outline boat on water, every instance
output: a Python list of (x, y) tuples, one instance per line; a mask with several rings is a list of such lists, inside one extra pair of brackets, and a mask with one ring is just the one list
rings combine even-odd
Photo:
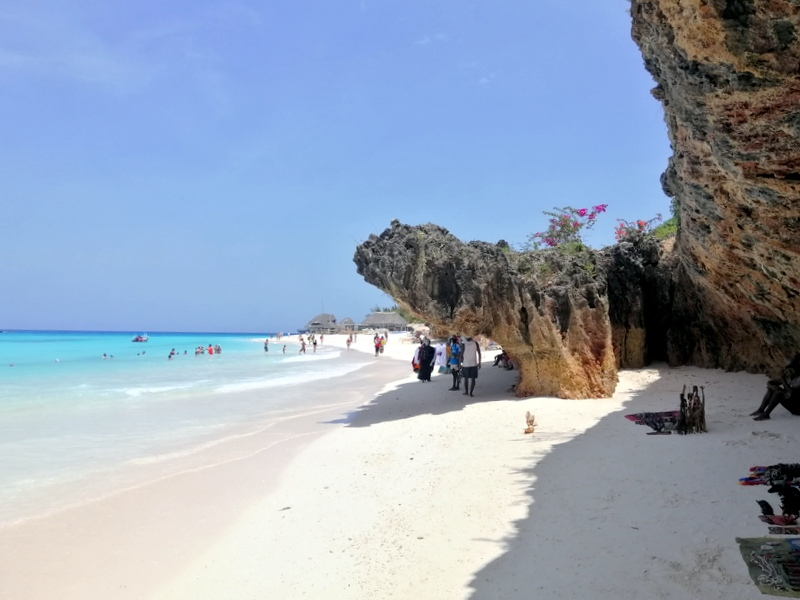
[(147, 342), (149, 338), (147, 334), (145, 333), (143, 334), (137, 335), (133, 337), (131, 341), (134, 342)]

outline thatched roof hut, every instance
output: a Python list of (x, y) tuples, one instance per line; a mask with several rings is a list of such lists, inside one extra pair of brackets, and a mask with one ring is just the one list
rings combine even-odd
[(324, 313), (316, 316), (308, 322), (305, 328), (309, 333), (321, 334), (330, 333), (335, 333), (339, 327), (333, 314)]
[(356, 328), (356, 323), (350, 317), (346, 317), (341, 320), (338, 324), (340, 331), (354, 331)]
[(408, 329), (408, 322), (400, 315), (396, 312), (392, 311), (386, 312), (374, 312), (367, 316), (358, 328), (363, 329), (383, 329), (391, 331), (404, 331)]

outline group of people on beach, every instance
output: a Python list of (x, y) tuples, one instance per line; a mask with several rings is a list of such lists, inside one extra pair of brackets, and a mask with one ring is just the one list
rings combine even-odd
[(207, 348), (198, 345), (195, 349), (195, 356), (206, 354), (211, 355), (218, 354), (222, 354), (222, 349), (220, 345), (215, 345), (209, 344)]
[(427, 337), (423, 337), (419, 346), (416, 350), (412, 362), (412, 367), (418, 374), (418, 379), (423, 382), (430, 382), (434, 368), (438, 366), (439, 373), (451, 373), (453, 382), (449, 391), (455, 391), (460, 390), (460, 382), (464, 379), (464, 390), (463, 395), (473, 396), (479, 369), (481, 365), (481, 350), (478, 341), (471, 336), (461, 337), (453, 335), (446, 342), (440, 342), (435, 349)]
[[(264, 350), (265, 352), (269, 352), (269, 346), (270, 338), (268, 337), (266, 338), (265, 339), (264, 346)], [(286, 354), (286, 345), (283, 345), (282, 349), (282, 353)], [(278, 333), (277, 336), (278, 341), (280, 341), (281, 337), (281, 333)]]
[[(220, 354), (222, 353), (222, 347), (218, 344), (215, 345), (209, 344), (207, 348), (201, 345), (196, 347), (194, 352), (195, 356), (207, 354), (209, 355)], [(172, 348), (168, 354), (168, 360), (171, 360), (180, 353), (173, 348)], [(187, 355), (188, 353), (185, 349), (182, 355)], [(144, 352), (140, 353), (144, 355)]]
[[(300, 349), (298, 354), (306, 354), (306, 347), (307, 345), (306, 340), (303, 335), (299, 335)], [(312, 345), (314, 354), (316, 351), (318, 342), (317, 341), (315, 334), (308, 334), (307, 338), (308, 342)], [(324, 339), (324, 334), (320, 334), (320, 338), (319, 343), (321, 345)], [(284, 347), (284, 353), (285, 351), (285, 345)]]

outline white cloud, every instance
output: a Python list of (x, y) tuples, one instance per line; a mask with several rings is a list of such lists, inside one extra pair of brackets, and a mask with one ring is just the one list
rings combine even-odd
[(97, 20), (93, 6), (48, 7), (43, 10), (31, 5), (21, 5), (15, 9), (0, 8), (0, 79), (21, 75), (74, 81), (102, 86), (117, 92), (132, 92), (147, 86), (164, 76), (194, 77), (201, 87), (213, 91), (212, 96), (220, 97), (220, 84), (225, 78), (222, 69), (225, 47), (209, 42), (210, 35), (222, 29), (234, 36), (243, 29), (260, 29), (263, 21), (258, 13), (240, 2), (225, 2), (204, 8), (195, 14), (177, 18), (159, 15), (131, 23), (121, 18), (114, 20), (107, 15)]
[(21, 74), (42, 77), (71, 79), (91, 83), (108, 85), (114, 88), (125, 88), (138, 87), (149, 79), (148, 68), (133, 56), (126, 54), (125, 49), (106, 42), (75, 20), (74, 16), (54, 11), (38, 12), (32, 9), (25, 12), (19, 11), (15, 13), (7, 10), (0, 13), (0, 68), (4, 74)]

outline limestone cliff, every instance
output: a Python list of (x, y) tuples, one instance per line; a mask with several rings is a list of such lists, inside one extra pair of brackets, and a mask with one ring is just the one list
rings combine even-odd
[(555, 250), (516, 254), (503, 245), (459, 241), (442, 228), (431, 225), (411, 227), (397, 223), (358, 247), (354, 261), (363, 277), (427, 320), (454, 331), (486, 334), (501, 343), (522, 365), (518, 393), (580, 397), (604, 396), (614, 391), (617, 367), (642, 365), (654, 360), (773, 374), (800, 346), (800, 66), (800, 0), (631, 0), (632, 33), (657, 84), (652, 94), (663, 104), (673, 155), (661, 180), (666, 193), (675, 199), (681, 226), (673, 250), (646, 241), (571, 255)]
[(764, 372), (775, 371), (800, 344), (800, 69), (800, 3), (796, 0), (632, 0), (633, 36), (643, 54), (646, 67), (658, 84), (652, 94), (663, 103), (673, 154), (661, 181), (667, 194), (674, 197), (679, 207), (680, 227), (676, 251), (680, 260), (678, 296), (674, 309), (692, 323), (672, 340), (672, 362)]
[[(519, 253), (511, 251), (507, 245), (478, 242), (463, 243), (445, 229), (431, 224), (412, 227), (395, 221), (379, 236), (374, 235), (357, 248), (354, 261), (365, 280), (390, 294), (400, 304), (443, 330), (468, 335), (483, 334), (500, 343), (521, 367), (517, 394), (586, 398), (608, 396), (614, 391), (618, 366), (641, 366), (653, 358), (665, 357), (662, 316), (669, 314), (671, 269), (663, 267), (662, 251), (656, 243), (622, 244), (599, 252), (588, 250), (569, 254), (556, 249)], [(647, 338), (657, 331), (656, 340)]]

